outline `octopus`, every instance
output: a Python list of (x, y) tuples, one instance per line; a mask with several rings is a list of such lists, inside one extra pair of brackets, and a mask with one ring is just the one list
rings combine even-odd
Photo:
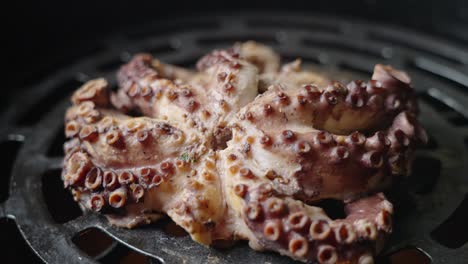
[[(410, 77), (404, 72), (387, 65), (376, 65), (370, 80), (341, 83), (313, 72), (302, 70), (300, 59), (280, 67), (280, 57), (269, 47), (249, 41), (223, 50), (215, 50), (201, 58), (193, 71), (162, 63), (148, 54), (137, 54), (117, 72), (118, 90), (112, 90), (108, 82), (101, 78), (88, 81), (72, 95), (72, 105), (65, 114), (65, 133), (68, 141), (64, 144), (65, 156), (62, 174), (64, 185), (83, 209), (102, 213), (115, 226), (129, 228), (152, 223), (167, 215), (197, 242), (208, 246), (223, 241), (247, 240), (253, 249), (261, 251), (274, 251), (302, 262), (372, 264), (392, 230), (393, 205), (382, 193), (398, 179), (409, 174), (416, 147), (427, 142), (426, 133), (417, 120), (418, 108)], [(334, 219), (320, 206), (320, 202), (329, 199), (343, 202), (345, 216)]]

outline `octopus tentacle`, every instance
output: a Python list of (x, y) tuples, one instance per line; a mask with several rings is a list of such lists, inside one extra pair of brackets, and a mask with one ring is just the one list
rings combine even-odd
[[(208, 148), (209, 143), (191, 130), (182, 131), (176, 127), (177, 123), (144, 117), (132, 118), (105, 107), (110, 105), (98, 104), (96, 97), (87, 97), (81, 100), (73, 100), (74, 104), (66, 113), (66, 135), (75, 142), (73, 146), (66, 149), (66, 157), (62, 176), (65, 186), (71, 186), (76, 200), (80, 201), (83, 206), (91, 210), (105, 212), (111, 222), (116, 225), (130, 227), (155, 221), (165, 212), (177, 223), (186, 229), (196, 241), (207, 244), (211, 243), (211, 227), (205, 223), (216, 223), (222, 214), (223, 205), (215, 198), (220, 196), (219, 180), (215, 171), (213, 157)], [(76, 92), (73, 98), (77, 97), (90, 87), (88, 83)], [(97, 113), (95, 120), (87, 120), (89, 113)], [(79, 129), (80, 133), (71, 133), (75, 129)]]
[[(253, 168), (246, 167), (245, 159), (239, 151), (228, 148), (220, 156), (219, 171), (226, 171), (227, 173), (224, 178), (224, 185), (228, 206), (237, 212), (244, 221), (244, 225), (237, 224), (236, 235), (250, 241), (251, 247), (258, 250), (273, 250), (298, 260), (305, 261), (315, 259), (322, 263), (332, 263), (343, 260), (353, 260), (356, 264), (359, 258), (370, 257), (380, 250), (380, 241), (391, 232), (393, 208), (390, 202), (386, 200), (383, 194), (378, 194), (347, 203), (345, 207), (346, 218), (333, 220), (328, 217), (321, 207), (310, 206), (299, 200), (295, 199), (294, 195), (286, 192), (277, 191), (276, 184), (288, 184), (288, 180), (274, 173), (264, 177)], [(253, 150), (257, 146), (252, 146)], [(325, 248), (327, 252), (322, 252)]]
[[(393, 181), (391, 175), (408, 171), (408, 162), (415, 145), (426, 140), (424, 132), (414, 118), (414, 108), (387, 109), (383, 104), (371, 112), (369, 108), (358, 108), (344, 99), (353, 90), (355, 81), (346, 87), (336, 83), (324, 89), (309, 86), (299, 89), (283, 89), (278, 86), (261, 95), (252, 103), (241, 110), (233, 128), (233, 140), (228, 143), (230, 151), (241, 156), (247, 167), (261, 177), (270, 179), (274, 184), (275, 189), (283, 194), (296, 196), (309, 201), (327, 198), (352, 199), (360, 196), (364, 193), (378, 191), (389, 185)], [(408, 86), (396, 87), (379, 85), (378, 95), (383, 101), (397, 94), (401, 101), (412, 100), (411, 90)], [(381, 129), (383, 117), (390, 120), (390, 127)], [(305, 104), (300, 100), (293, 100), (303, 95), (306, 99)], [(378, 64), (376, 72), (382, 68)], [(394, 161), (388, 158), (399, 157)], [(360, 86), (367, 87), (363, 81)], [(399, 93), (395, 92), (404, 89)]]
[(153, 58), (147, 54), (137, 56), (120, 70), (118, 76), (119, 83), (122, 88), (112, 97), (113, 104), (119, 108), (136, 109), (150, 117), (177, 121), (188, 129), (195, 128), (207, 137), (213, 137), (212, 142), (216, 145), (224, 145), (230, 135), (226, 128), (226, 124), (234, 117), (236, 112), (243, 106), (254, 99), (257, 93), (257, 71), (256, 67), (239, 57), (237, 53), (222, 51), (214, 51), (200, 60), (198, 64), (201, 72), (192, 76), (189, 84), (174, 81), (159, 73), (152, 63)]
[(260, 44), (253, 41), (249, 41), (242, 43), (236, 43), (232, 49), (241, 55), (240, 56), (251, 63), (256, 66), (260, 74), (269, 73), (275, 73), (279, 70), (280, 64), (280, 58), (278, 54), (274, 52), (271, 48), (265, 45)]

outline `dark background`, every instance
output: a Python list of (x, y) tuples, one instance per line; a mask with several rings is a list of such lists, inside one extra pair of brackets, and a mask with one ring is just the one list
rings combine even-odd
[(375, 21), (379, 23), (393, 24), (422, 31), (449, 39), (459, 45), (468, 45), (468, 2), (464, 0), (349, 0), (345, 1), (329, 0), (247, 1), (243, 0), (187, 1), (170, 0), (166, 1), (67, 1), (53, 1), (15, 1), (12, 6), (2, 8), (3, 17), (6, 18), (4, 36), (8, 47), (4, 50), (7, 60), (6, 64), (8, 68), (2, 92), (7, 95), (0, 98), (0, 103), (5, 104), (12, 92), (35, 83), (48, 74), (76, 60), (94, 48), (97, 40), (131, 25), (137, 26), (146, 22), (167, 19), (176, 19), (193, 15), (209, 16), (213, 14), (226, 13), (233, 14), (248, 11), (262, 12), (269, 11), (316, 13)]

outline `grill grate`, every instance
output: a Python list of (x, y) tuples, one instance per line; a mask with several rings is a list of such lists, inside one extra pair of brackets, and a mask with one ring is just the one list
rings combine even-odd
[(163, 61), (184, 66), (193, 66), (196, 59), (213, 48), (229, 45), (236, 41), (255, 40), (271, 45), (285, 58), (303, 57), (306, 64), (328, 71), (347, 71), (358, 77), (366, 78), (371, 74), (374, 63), (386, 63), (407, 70), (412, 77), (421, 99), (421, 120), (430, 135), (430, 144), (424, 149), (418, 151), (414, 167), (414, 177), (402, 183), (388, 194), (397, 207), (396, 226), (385, 252), (392, 252), (410, 246), (423, 250), (435, 263), (461, 263), (468, 259), (468, 219), (459, 213), (468, 209), (468, 51), (445, 41), (398, 28), (320, 16), (265, 14), (247, 14), (240, 16), (221, 16), (214, 18), (189, 18), (149, 25), (125, 31), (100, 43), (104, 48), (79, 62), (55, 73), (16, 98), (16, 103), (1, 116), (0, 149), (2, 160), (16, 159), (11, 168), (10, 188), (9, 195), (1, 189), (0, 200), (0, 216), (14, 219), (25, 239), (42, 260), (51, 263), (61, 262), (66, 259), (68, 263), (104, 261), (106, 254), (87, 254), (79, 250), (79, 243), (74, 243), (76, 236), (92, 230), (103, 232), (124, 245), (148, 256), (150, 262), (177, 263), (289, 263), (293, 261), (272, 253), (259, 253), (248, 249), (246, 242), (227, 249), (210, 249), (197, 244), (187, 236), (170, 236), (162, 223), (134, 230), (119, 229), (111, 226), (101, 217), (95, 214), (83, 215), (76, 207), (66, 192), (62, 192), (59, 181), (62, 156), (64, 110), (68, 105), (68, 95), (84, 81), (99, 76), (104, 76), (114, 82), (114, 71), (133, 54), (140, 51), (148, 51)]

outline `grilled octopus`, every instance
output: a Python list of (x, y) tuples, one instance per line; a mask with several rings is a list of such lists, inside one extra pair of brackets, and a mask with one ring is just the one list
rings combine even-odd
[[(130, 228), (153, 222), (166, 215), (189, 233), (193, 240), (205, 245), (212, 245), (221, 240), (247, 240), (254, 250), (271, 250), (303, 262), (336, 263), (372, 263), (392, 228), (393, 207), (381, 191), (389, 187), (398, 177), (410, 174), (413, 151), (417, 145), (426, 141), (426, 135), (416, 119), (418, 112), (416, 99), (407, 74), (388, 66), (376, 65), (370, 81), (352, 81), (346, 84), (335, 82), (314, 73), (301, 70), (300, 60), (280, 67), (279, 56), (268, 47), (248, 41), (227, 50), (216, 50), (198, 60), (196, 72), (161, 63), (148, 54), (139, 54), (119, 70), (117, 77), (119, 89), (113, 93), (105, 79), (90, 80), (75, 92), (65, 118), (65, 156), (62, 179), (83, 209), (102, 212), (113, 225)], [(326, 198), (344, 201), (346, 217), (332, 220), (317, 203)]]

